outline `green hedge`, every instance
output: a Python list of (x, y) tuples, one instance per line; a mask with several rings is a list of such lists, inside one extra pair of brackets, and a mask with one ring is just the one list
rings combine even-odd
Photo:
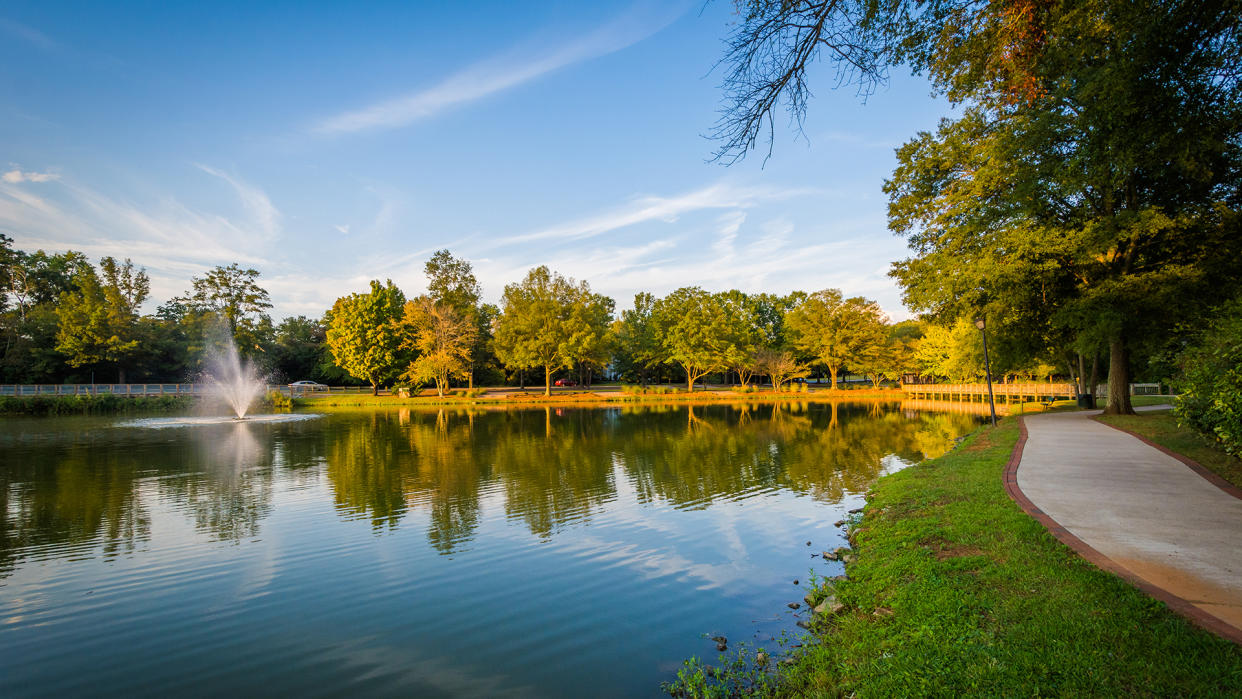
[(1242, 455), (1242, 296), (1219, 308), (1215, 319), (1179, 357), (1183, 392), (1178, 401), (1176, 412), (1180, 422), (1195, 428), (1217, 440), (1224, 450), (1234, 455)]
[(173, 411), (184, 410), (193, 405), (194, 398), (189, 396), (126, 397), (113, 395), (73, 395), (65, 396), (42, 395), (29, 397), (0, 397), (0, 414), (57, 415), (100, 413), (115, 413), (133, 411)]

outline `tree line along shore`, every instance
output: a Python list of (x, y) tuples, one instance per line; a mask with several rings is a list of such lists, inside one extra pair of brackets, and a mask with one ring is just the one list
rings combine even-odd
[[(369, 290), (340, 297), (321, 318), (289, 317), (275, 323), (267, 312), (273, 305), (257, 270), (231, 265), (217, 267), (191, 279), (188, 290), (144, 314), (150, 286), (146, 271), (129, 260), (101, 259), (97, 267), (78, 252), (15, 251), (11, 240), (0, 235), (0, 279), (7, 289), (0, 312), (4, 341), (0, 383), (54, 383), (96, 380), (184, 381), (199, 376), (204, 356), (227, 340), (274, 382), (308, 379), (328, 383), (417, 389), (428, 385), (443, 399), (455, 387), (541, 384), (548, 396), (555, 380), (584, 387), (603, 377), (639, 385), (679, 382), (689, 391), (705, 380), (746, 387), (760, 382), (779, 392), (814, 374), (834, 390), (844, 372), (867, 378), (874, 389), (914, 374), (924, 380), (977, 381), (985, 377), (982, 336), (972, 319), (961, 315), (946, 322), (929, 317), (892, 323), (875, 301), (833, 289), (783, 294), (679, 288), (663, 296), (638, 292), (630, 308), (617, 313), (615, 300), (541, 265), (503, 289), (500, 305), (485, 303), (470, 262), (441, 249), (424, 263), (428, 291), (411, 299), (391, 281), (372, 281)], [(1102, 343), (1084, 354), (1079, 345), (1052, 345), (1035, 354), (1028, 336), (1008, 331), (1004, 322), (991, 326), (990, 360), (993, 380), (1072, 379), (1086, 392), (1110, 372)], [(1137, 377), (1164, 381), (1182, 376), (1208, 384), (1218, 379), (1219, 355), (1206, 350), (1219, 334), (1235, 333), (1238, 302), (1231, 303), (1222, 319), (1197, 336), (1176, 334), (1180, 352), (1171, 352), (1168, 338), (1135, 345), (1129, 356), (1141, 367)], [(1200, 398), (1203, 430), (1220, 433), (1210, 399)]]
[[(984, 377), (981, 336), (966, 318), (944, 324), (916, 319), (892, 324), (874, 301), (836, 289), (780, 294), (681, 288), (661, 297), (645, 292), (635, 295), (633, 307), (616, 314), (616, 301), (544, 267), (533, 268), (523, 280), (505, 287), (501, 306), (485, 303), (470, 264), (442, 249), (425, 263), (429, 292), (411, 299), (391, 282), (372, 281), (369, 291), (341, 297), (321, 318), (289, 317), (275, 323), (267, 311), (273, 306), (256, 270), (222, 265), (190, 280), (190, 289), (145, 313), (140, 310), (149, 298), (149, 280), (143, 268), (105, 256), (96, 267), (83, 254), (14, 251), (11, 240), (0, 234), (0, 278), (7, 291), (0, 300), (4, 341), (0, 383), (173, 382), (192, 380), (200, 373), (204, 355), (227, 337), (275, 383), (304, 379), (327, 383), (401, 387), (429, 385), (442, 392), (452, 386), (542, 384), (548, 389), (556, 376), (583, 386), (603, 376), (640, 384), (681, 382), (687, 387), (704, 380), (745, 385), (760, 379), (778, 390), (791, 381), (814, 375), (835, 386), (844, 372), (867, 377), (875, 388), (909, 374), (963, 382)], [(1074, 352), (1020, 357), (1001, 336), (994, 338), (992, 373), (998, 380), (1076, 376)], [(1156, 363), (1150, 375), (1164, 378), (1169, 368)]]

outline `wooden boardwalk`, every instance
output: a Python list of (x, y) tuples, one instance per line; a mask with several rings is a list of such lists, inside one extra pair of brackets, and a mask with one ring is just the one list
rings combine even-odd
[[(1077, 387), (1070, 383), (993, 383), (992, 388), (997, 403), (1027, 402), (1048, 401), (1062, 399), (1074, 399), (1077, 395)], [(969, 402), (986, 402), (988, 397), (988, 386), (984, 383), (961, 384), (902, 384), (902, 390), (911, 398), (927, 400)]]

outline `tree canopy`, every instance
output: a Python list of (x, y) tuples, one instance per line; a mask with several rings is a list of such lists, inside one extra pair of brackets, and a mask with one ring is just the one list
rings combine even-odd
[(406, 345), (418, 354), (403, 376), (415, 383), (433, 382), (439, 396), (444, 396), (452, 378), (464, 378), (469, 374), (471, 366), (470, 358), (478, 330), (473, 319), (461, 316), (456, 308), (448, 303), (438, 302), (429, 296), (422, 296), (405, 304), (403, 311), (403, 322), (411, 335)]
[(1239, 272), (1242, 151), (1242, 4), (1234, 0), (1036, 2), (978, 3), (965, 0), (877, 3), (868, 1), (798, 0), (747, 3), (726, 52), (725, 108), (717, 128), (721, 159), (743, 158), (767, 130), (770, 145), (774, 111), (784, 105), (800, 125), (810, 96), (806, 70), (824, 56), (837, 70), (838, 81), (854, 83), (864, 92), (884, 80), (890, 67), (901, 63), (929, 74), (935, 87), (963, 109), (960, 117), (944, 120), (935, 132), (920, 133), (899, 151), (899, 166), (888, 184), (891, 229), (909, 239), (914, 256), (895, 265), (893, 273), (905, 289), (907, 305), (943, 321), (983, 314), (999, 336), (1001, 353), (1019, 363), (1068, 345), (1088, 352), (1106, 344), (1111, 358), (1109, 411), (1128, 412), (1129, 354), (1141, 336), (1168, 332), (1236, 289)]
[(557, 369), (573, 367), (576, 362), (604, 360), (613, 306), (612, 299), (592, 293), (587, 282), (577, 283), (549, 270), (545, 265), (531, 270), (523, 281), (505, 286), (501, 311), (495, 322), (494, 345), (497, 356), (508, 366), (521, 370), (538, 367), (544, 368), (545, 395), (550, 395), (552, 375)]
[(826, 289), (812, 294), (789, 312), (786, 321), (794, 346), (829, 370), (831, 377), (831, 387), (836, 388), (839, 373), (851, 360), (858, 360), (887, 341), (887, 321), (878, 305), (873, 301), (860, 297), (844, 298), (839, 289)]
[(149, 280), (144, 270), (135, 268), (130, 259), (121, 264), (109, 256), (100, 261), (102, 281), (90, 266), (79, 268), (73, 279), (77, 290), (61, 295), (58, 311), (59, 324), (56, 336), (56, 350), (66, 356), (69, 366), (77, 367), (106, 362), (117, 366), (119, 382), (125, 383), (125, 366), (141, 349), (138, 331), (139, 307), (149, 294)]
[(338, 299), (330, 311), (326, 339), (336, 363), (351, 375), (366, 381), (372, 386), (373, 394), (378, 392), (379, 385), (395, 377), (404, 368), (403, 329), (401, 321), (404, 315), (405, 295), (389, 280), (384, 284), (372, 279), (370, 293), (357, 293)]
[(706, 375), (725, 368), (728, 360), (728, 330), (725, 309), (718, 298), (698, 287), (682, 287), (655, 302), (653, 312), (658, 334), (661, 338), (664, 360), (679, 365), (686, 375), (687, 389), (692, 391), (695, 383)]

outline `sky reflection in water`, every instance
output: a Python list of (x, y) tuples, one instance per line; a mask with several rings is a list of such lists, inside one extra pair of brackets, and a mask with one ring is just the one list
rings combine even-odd
[(817, 555), (844, 543), (833, 524), (879, 474), (948, 450), (977, 418), (903, 410), (896, 404), (785, 404), (777, 405), (645, 406), (596, 409), (343, 411), (309, 419), (196, 424), (173, 430), (97, 418), (17, 419), (0, 424), (0, 696), (62, 692), (121, 694), (137, 692), (222, 693), (263, 686), (266, 692), (499, 695), (653, 695), (685, 656), (716, 654), (702, 633), (760, 642), (796, 627), (784, 603), (802, 598), (792, 579), (841, 571)]

